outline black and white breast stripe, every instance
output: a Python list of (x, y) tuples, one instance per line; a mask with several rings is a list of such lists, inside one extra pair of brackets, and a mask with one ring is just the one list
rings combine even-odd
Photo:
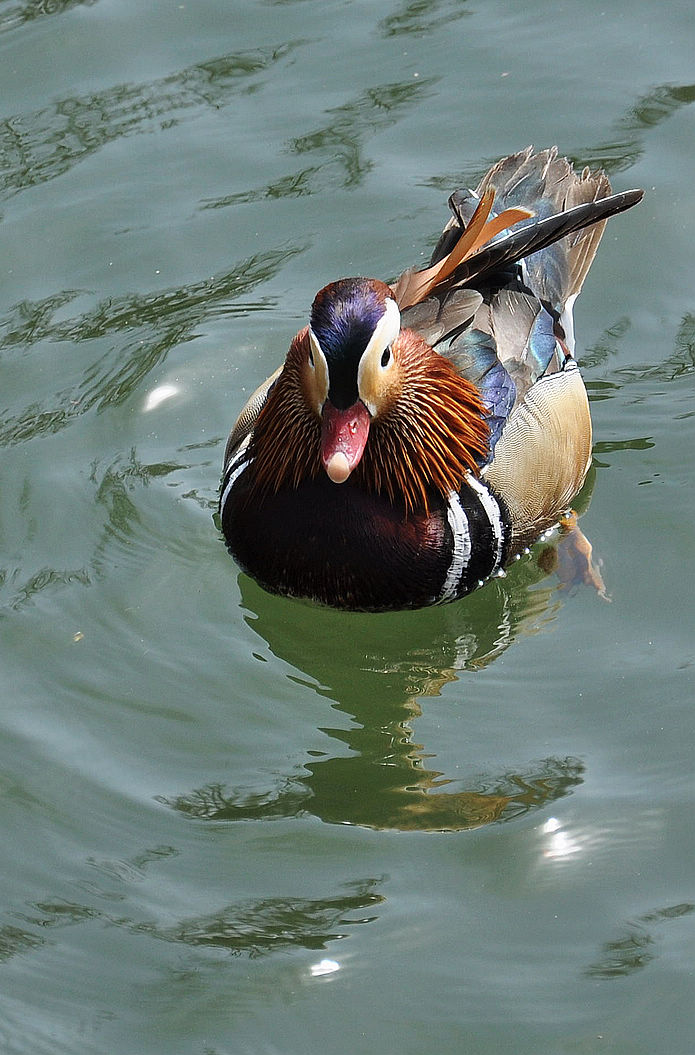
[(451, 536), (451, 559), (446, 577), (437, 599), (437, 603), (444, 603), (461, 597), (470, 592), (499, 571), (502, 567), (509, 547), (510, 527), (507, 511), (500, 501), (483, 481), (469, 475), (461, 492), (451, 492), (447, 501), (446, 513)]
[[(453, 492), (449, 495), (444, 508), (448, 530), (442, 540), (442, 556), (448, 561), (446, 573), (439, 589), (433, 583), (434, 591), (427, 603), (445, 603), (460, 598), (474, 590), (502, 569), (507, 557), (511, 535), (510, 519), (504, 503), (491, 490), (484, 481), (468, 475), (460, 492)], [(252, 462), (249, 450), (249, 436), (235, 452), (226, 467), (222, 483), (220, 506), (220, 516), (225, 523), (225, 509), (236, 483)], [(360, 561), (360, 552), (355, 552), (355, 560)]]
[(226, 466), (222, 483), (222, 487), (219, 508), (221, 517), (223, 515), (224, 507), (233, 486), (241, 474), (248, 466), (251, 460), (249, 456), (248, 449), (250, 437), (248, 437), (238, 449), (233, 457)]

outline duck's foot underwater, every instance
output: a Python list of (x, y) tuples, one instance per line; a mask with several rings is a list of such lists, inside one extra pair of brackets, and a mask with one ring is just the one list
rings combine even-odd
[(540, 566), (549, 573), (555, 573), (560, 581), (561, 589), (569, 590), (580, 585), (586, 585), (594, 588), (599, 597), (610, 603), (610, 599), (598, 563), (593, 558), (593, 547), (578, 525), (578, 516), (573, 509), (559, 521), (560, 536), (555, 545), (547, 547), (541, 551), (538, 560)]

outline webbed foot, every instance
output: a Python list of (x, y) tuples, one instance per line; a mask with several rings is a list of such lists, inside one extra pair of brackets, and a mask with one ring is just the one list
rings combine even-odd
[(568, 514), (559, 520), (560, 536), (554, 547), (554, 557), (551, 561), (546, 550), (541, 555), (541, 565), (546, 570), (555, 572), (560, 580), (561, 588), (567, 590), (580, 585), (587, 585), (595, 589), (599, 597), (609, 602), (611, 598), (608, 594), (600, 569), (600, 563), (593, 559), (593, 547), (578, 525), (578, 516), (572, 509)]

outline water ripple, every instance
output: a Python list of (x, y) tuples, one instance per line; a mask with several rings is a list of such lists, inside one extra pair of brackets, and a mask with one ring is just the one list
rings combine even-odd
[(663, 924), (689, 915), (695, 912), (695, 904), (688, 902), (671, 905), (648, 912), (634, 919), (626, 921), (617, 937), (605, 943), (598, 958), (586, 968), (585, 974), (592, 979), (609, 980), (631, 975), (645, 967), (659, 955), (659, 933)]
[(247, 90), (257, 79), (291, 54), (301, 42), (291, 42), (277, 46), (271, 45), (224, 55), (190, 67), (168, 77), (139, 84), (120, 84), (96, 93), (66, 98), (36, 112), (7, 115), (0, 123), (0, 193), (7, 197), (21, 190), (56, 178), (109, 143), (126, 137), (148, 133), (178, 124), (184, 119), (196, 116), (201, 107), (218, 109), (227, 105), (237, 93)]
[(421, 79), (378, 85), (368, 89), (341, 106), (326, 110), (328, 120), (314, 130), (292, 139), (287, 147), (290, 153), (301, 156), (309, 155), (319, 157), (317, 162), (265, 185), (218, 198), (202, 200), (201, 209), (214, 209), (272, 199), (302, 197), (332, 188), (353, 189), (361, 184), (374, 165), (364, 154), (364, 142), (379, 132), (395, 124), (406, 112), (426, 99), (437, 82), (436, 78)]
[(9, 446), (61, 430), (88, 411), (119, 405), (131, 395), (148, 375), (165, 360), (170, 349), (190, 339), (196, 326), (216, 315), (233, 316), (266, 309), (272, 301), (267, 297), (250, 300), (245, 298), (257, 285), (270, 279), (287, 260), (301, 250), (297, 247), (285, 247), (244, 260), (225, 273), (187, 285), (143, 294), (134, 293), (118, 298), (106, 298), (84, 313), (68, 319), (54, 319), (55, 314), (77, 295), (76, 291), (63, 291), (37, 303), (23, 302), (13, 307), (0, 322), (0, 347), (15, 353), (24, 352), (41, 341), (66, 342), (73, 345), (123, 334), (123, 338), (112, 345), (84, 369), (78, 369), (79, 378), (39, 402), (35, 400), (17, 410), (6, 406), (0, 414), (0, 446)]
[(47, 16), (59, 15), (75, 7), (86, 6), (94, 6), (99, 0), (27, 0), (27, 2), (10, 5), (0, 16), (0, 33), (9, 32), (28, 22), (32, 22)]

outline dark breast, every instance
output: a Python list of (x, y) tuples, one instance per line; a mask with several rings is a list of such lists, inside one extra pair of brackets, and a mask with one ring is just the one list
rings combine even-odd
[(472, 479), (447, 501), (433, 492), (430, 515), (411, 513), (406, 517), (403, 503), (363, 491), (352, 476), (342, 485), (333, 484), (324, 473), (294, 489), (286, 488), (259, 501), (251, 495), (250, 470), (242, 453), (228, 468), (222, 488), (221, 511), (222, 526), (229, 549), (245, 571), (271, 592), (310, 599), (333, 607), (377, 611), (420, 607), (459, 598), (475, 589), (510, 559), (510, 522), (505, 506), (483, 481)]
[(367, 610), (382, 610), (424, 606), (436, 602), (451, 563), (452, 537), (443, 503), (428, 516), (413, 514), (406, 518), (403, 506), (364, 492), (350, 479), (342, 485), (333, 484), (324, 474), (293, 489), (286, 488), (258, 502), (249, 498), (248, 470), (242, 473), (227, 493), (221, 511), (223, 531), (230, 550), (244, 570), (271, 592), (311, 599), (331, 606)]

